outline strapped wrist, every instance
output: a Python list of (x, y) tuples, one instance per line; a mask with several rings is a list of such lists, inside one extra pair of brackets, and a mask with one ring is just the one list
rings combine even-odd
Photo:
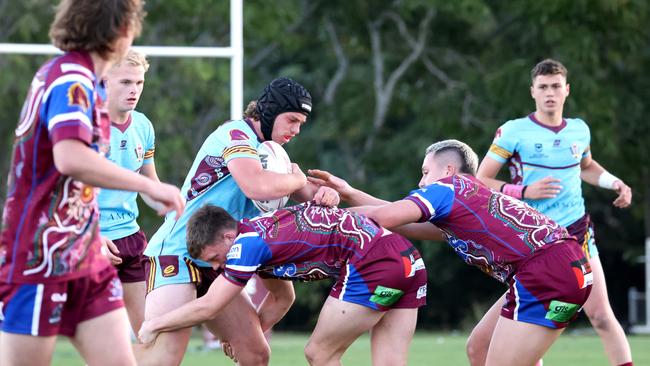
[(614, 190), (614, 184), (615, 182), (621, 180), (607, 171), (605, 171), (599, 176), (598, 181), (598, 185), (603, 188)]
[(505, 194), (514, 198), (521, 199), (523, 198), (523, 193), (526, 187), (526, 186), (514, 184), (504, 184), (502, 187), (502, 192)]

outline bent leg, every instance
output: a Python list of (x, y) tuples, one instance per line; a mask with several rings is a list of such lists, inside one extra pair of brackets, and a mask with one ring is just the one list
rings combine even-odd
[(594, 328), (600, 337), (605, 349), (605, 351), (611, 364), (618, 365), (632, 361), (631, 350), (625, 334), (612, 309), (609, 301), (603, 268), (599, 258), (595, 257), (590, 259), (590, 263), (593, 276), (593, 282), (591, 292), (587, 301), (584, 305), (584, 310)]
[(142, 325), (144, 319), (145, 299), (145, 294), (146, 290), (144, 281), (139, 281), (141, 282), (122, 283), (123, 291), (123, 299), (127, 312), (129, 321), (134, 334), (137, 334)]
[(235, 298), (213, 319), (205, 323), (213, 334), (215, 334), (221, 341), (225, 341), (229, 343), (233, 350), (235, 358), (240, 366), (255, 365), (267, 365), (270, 357), (270, 348), (262, 331), (260, 320), (254, 307), (247, 294), (243, 291)]
[[(169, 332), (164, 332), (159, 335), (153, 344), (142, 347), (136, 347), (136, 357), (138, 364), (143, 366), (150, 365), (160, 366), (169, 365), (178, 365), (181, 363), (191, 336), (192, 327)], [(184, 284), (173, 284), (165, 285), (155, 289), (148, 294), (145, 301), (145, 319), (147, 320), (164, 314), (181, 306), (186, 303), (196, 299), (196, 290), (195, 285), (188, 283)]]
[(392, 366), (407, 365), (408, 351), (416, 328), (418, 309), (395, 309), (389, 310), (371, 330), (371, 338), (372, 364), (376, 366), (381, 365)]
[(499, 366), (503, 365), (516, 366), (530, 366), (535, 364), (543, 355), (560, 335), (564, 328), (560, 329), (553, 329), (534, 324), (516, 321), (500, 316), (494, 331), (487, 356), (486, 365), (491, 366)]
[(500, 315), (501, 309), (506, 301), (506, 293), (499, 298), (485, 314), (479, 322), (473, 329), (466, 343), (466, 353), (471, 366), (481, 366), (485, 365), (488, 351), (493, 333)]
[(43, 337), (19, 334), (0, 332), (0, 365), (15, 366), (45, 366), (51, 364), (52, 356), (56, 342), (56, 336), (51, 336)]
[(360, 335), (369, 330), (379, 322), (384, 313), (364, 306), (342, 301), (330, 296), (326, 301), (320, 313), (317, 324), (305, 348), (305, 355), (310, 365), (339, 365), (341, 357), (347, 349)]
[[(128, 318), (127, 313), (123, 307), (94, 318), (79, 323), (76, 329), (75, 336), (70, 340), (77, 349), (88, 365), (136, 365), (135, 358), (132, 349), (130, 341)], [(97, 336), (101, 333), (101, 337)]]

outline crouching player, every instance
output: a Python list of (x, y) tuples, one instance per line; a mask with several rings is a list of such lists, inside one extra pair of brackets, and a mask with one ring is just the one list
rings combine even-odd
[(343, 353), (360, 335), (371, 329), (372, 365), (406, 365), (408, 350), (416, 325), (418, 308), (426, 303), (426, 271), (418, 251), (403, 237), (384, 229), (361, 215), (342, 209), (320, 206), (308, 202), (251, 219), (244, 219), (238, 223), (220, 207), (208, 205), (198, 210), (189, 221), (187, 231), (187, 245), (190, 256), (209, 262), (215, 269), (223, 267), (223, 272), (211, 285), (206, 295), (168, 313), (144, 322), (139, 334), (142, 343), (153, 342), (159, 333), (191, 326), (212, 318), (241, 292), (247, 281), (256, 273), (263, 278), (269, 292), (258, 310), (263, 331), (268, 329), (286, 314), (295, 296), (291, 282), (276, 279), (309, 281), (330, 278), (338, 279), (322, 309), (316, 326), (304, 352), (311, 365), (339, 363)]
[[(576, 240), (564, 228), (524, 203), (488, 188), (474, 177), (479, 159), (469, 146), (456, 140), (445, 140), (432, 145), (426, 150), (419, 190), (413, 191), (401, 201), (357, 208), (386, 228), (396, 228), (406, 224), (404, 234), (421, 237), (428, 232), (429, 239), (436, 236), (430, 224), (414, 224), (428, 221), (440, 229), (439, 233), (466, 263), (479, 267), (482, 271), (509, 286), (488, 350), (487, 365), (532, 365), (536, 363), (582, 308), (591, 290), (592, 276), (589, 264)], [(377, 204), (379, 200), (351, 187), (343, 181), (324, 172), (312, 171), (319, 181), (340, 191), (342, 199), (358, 204)]]

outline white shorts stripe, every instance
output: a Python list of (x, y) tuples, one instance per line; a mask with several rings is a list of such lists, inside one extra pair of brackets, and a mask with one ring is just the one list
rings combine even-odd
[(36, 288), (36, 295), (34, 301), (34, 307), (32, 315), (32, 323), (31, 334), (34, 336), (38, 336), (39, 324), (41, 309), (44, 288), (44, 284), (38, 284)]

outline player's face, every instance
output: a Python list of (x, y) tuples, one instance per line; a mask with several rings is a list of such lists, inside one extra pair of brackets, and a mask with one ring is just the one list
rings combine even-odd
[(214, 244), (206, 246), (202, 252), (199, 258), (204, 261), (209, 263), (213, 269), (217, 270), (219, 268), (224, 266), (226, 261), (226, 257), (232, 243), (233, 242), (228, 243), (226, 239), (223, 241), (214, 243)]
[(133, 111), (136, 107), (143, 90), (145, 72), (143, 66), (132, 65), (127, 62), (123, 62), (119, 67), (115, 67), (110, 70), (107, 76), (107, 93), (109, 110), (117, 111), (123, 113)]
[(282, 145), (288, 142), (300, 133), (301, 126), (305, 123), (307, 118), (304, 114), (296, 112), (286, 112), (278, 115), (275, 120), (272, 133), (272, 140), (278, 144)]
[(537, 111), (547, 114), (562, 113), (564, 103), (569, 93), (570, 86), (566, 82), (566, 78), (560, 74), (554, 74), (552, 75), (540, 75), (536, 76), (531, 87), (531, 94), (536, 104)]
[(422, 177), (419, 183), (419, 187), (422, 188), (431, 184), (438, 180), (450, 175), (449, 167), (445, 164), (439, 164), (434, 157), (434, 154), (429, 153), (425, 157), (422, 166)]

